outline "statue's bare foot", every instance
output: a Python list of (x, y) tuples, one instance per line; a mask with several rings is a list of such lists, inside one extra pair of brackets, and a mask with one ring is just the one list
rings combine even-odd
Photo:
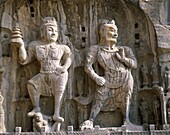
[(64, 118), (63, 118), (59, 116), (53, 115), (53, 120), (57, 122), (61, 122), (60, 123), (64, 122)]
[(30, 117), (32, 117), (36, 114), (34, 113), (40, 112), (40, 107), (35, 107), (32, 111), (28, 113), (29, 118)]
[(89, 119), (91, 120), (87, 120), (81, 124), (80, 128), (82, 131), (88, 129), (92, 130), (93, 128), (93, 120)]

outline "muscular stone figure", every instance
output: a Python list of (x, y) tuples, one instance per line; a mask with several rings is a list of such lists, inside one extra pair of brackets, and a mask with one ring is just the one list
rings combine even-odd
[[(92, 106), (90, 115), (90, 119), (86, 121), (82, 124), (82, 127), (85, 127), (87, 124), (87, 127), (92, 127), (93, 126), (93, 122), (98, 114), (102, 109), (105, 105), (106, 100), (113, 99), (112, 109), (115, 108), (115, 109), (120, 108), (123, 114), (124, 122), (129, 122), (129, 113), (130, 101), (133, 88), (133, 78), (131, 74), (131, 69), (137, 67), (137, 64), (136, 59), (132, 51), (129, 47), (121, 46), (116, 46), (117, 39), (118, 35), (117, 31), (118, 29), (114, 21), (108, 22), (110, 21), (104, 21), (99, 28), (100, 41), (98, 45), (95, 45), (91, 46), (89, 52), (87, 53), (85, 66), (85, 70), (88, 75), (97, 83), (98, 87), (95, 92), (95, 98), (94, 98)], [(97, 61), (102, 68), (103, 66), (104, 72), (104, 76), (100, 76), (96, 73), (94, 67), (93, 69), (93, 64)]]
[(11, 43), (17, 47), (18, 47), (19, 57), (19, 62), (24, 65), (25, 64), (29, 63), (36, 58), (39, 63), (40, 63), (41, 67), (39, 74), (38, 74), (28, 81), (27, 87), (33, 106), (34, 107), (32, 111), (28, 113), (28, 116), (33, 117), (36, 113), (41, 111), (39, 105), (40, 95), (47, 96), (54, 96), (55, 102), (53, 120), (57, 122), (63, 122), (64, 120), (60, 115), (60, 107), (61, 101), (66, 85), (68, 78), (68, 73), (67, 69), (70, 67), (71, 63), (71, 52), (68, 46), (60, 44), (57, 44), (56, 42), (58, 38), (58, 28), (57, 23), (54, 17), (45, 17), (42, 24), (40, 28), (41, 38), (40, 40), (36, 40), (29, 43), (27, 52), (24, 46), (24, 43), (18, 30), (13, 31), (12, 40), (11, 38)]

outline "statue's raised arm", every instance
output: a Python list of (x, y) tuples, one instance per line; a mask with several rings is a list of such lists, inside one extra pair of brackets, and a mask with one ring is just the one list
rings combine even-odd
[(21, 31), (19, 27), (15, 27), (12, 32), (11, 43), (11, 45), (15, 46), (19, 51), (18, 52), (19, 62), (22, 63), (29, 63), (25, 61), (28, 61), (28, 56), (25, 48), (24, 41), (23, 42)]

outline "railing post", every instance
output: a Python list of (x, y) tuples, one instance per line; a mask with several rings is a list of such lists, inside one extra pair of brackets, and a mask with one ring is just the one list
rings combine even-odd
[(156, 125), (152, 124), (149, 126), (150, 130), (150, 135), (155, 135), (155, 126)]

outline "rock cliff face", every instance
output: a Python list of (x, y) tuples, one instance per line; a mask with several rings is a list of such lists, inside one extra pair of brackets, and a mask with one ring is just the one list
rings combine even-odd
[[(91, 102), (90, 95), (94, 93), (96, 87), (94, 83), (84, 71), (84, 61), (87, 48), (93, 45), (98, 44), (99, 40), (98, 29), (99, 23), (104, 19), (110, 20), (114, 19), (118, 28), (118, 45), (131, 47), (137, 59), (138, 67), (132, 71), (134, 80), (134, 87), (131, 104), (130, 115), (130, 121), (135, 124), (141, 125), (143, 124), (141, 112), (139, 106), (141, 105), (142, 97), (145, 97), (150, 109), (148, 114), (149, 118), (146, 124), (159, 124), (157, 128), (161, 129), (163, 124), (169, 123), (168, 109), (169, 93), (168, 87), (170, 84), (169, 70), (170, 52), (170, 37), (169, 39), (170, 31), (169, 21), (170, 19), (170, 11), (169, 13), (170, 4), (165, 0), (158, 0), (154, 2), (150, 0), (68, 0), (0, 0), (0, 7), (0, 66), (5, 69), (2, 79), (1, 88), (1, 92), (4, 98), (3, 106), (5, 113), (5, 124), (7, 131), (13, 131), (17, 127), (22, 127), (22, 131), (33, 131), (32, 119), (27, 116), (27, 114), (32, 108), (32, 107), (26, 85), (28, 80), (39, 72), (40, 67), (37, 61), (24, 66), (20, 65), (17, 60), (18, 58), (16, 51), (10, 44), (10, 40), (13, 27), (18, 26), (20, 27), (23, 35), (24, 42), (27, 44), (40, 37), (39, 28), (43, 17), (50, 16), (56, 17), (59, 27), (59, 38), (58, 42), (69, 46), (73, 55), (73, 63), (69, 70), (69, 78), (61, 110), (62, 114), (66, 121), (62, 124), (62, 129), (66, 129), (67, 125), (73, 125), (75, 129), (78, 129), (80, 124), (87, 119), (88, 119), (91, 106)], [(118, 110), (113, 112), (101, 112), (94, 123), (103, 127), (118, 127), (122, 125), (122, 117), (120, 111)], [(47, 115), (51, 115), (53, 111), (53, 98), (42, 97), (40, 103), (43, 112)], [(158, 116), (153, 115), (155, 111), (153, 103), (157, 98), (160, 105), (160, 109), (158, 114), (160, 119), (156, 119)], [(144, 88), (144, 73), (147, 77), (147, 86)], [(83, 101), (75, 100), (75, 98), (82, 96)], [(146, 68), (145, 73), (140, 69), (145, 65)], [(155, 85), (153, 80), (156, 80), (156, 88)], [(154, 62), (156, 66), (152, 66)], [(100, 70), (99, 68), (96, 72)]]

